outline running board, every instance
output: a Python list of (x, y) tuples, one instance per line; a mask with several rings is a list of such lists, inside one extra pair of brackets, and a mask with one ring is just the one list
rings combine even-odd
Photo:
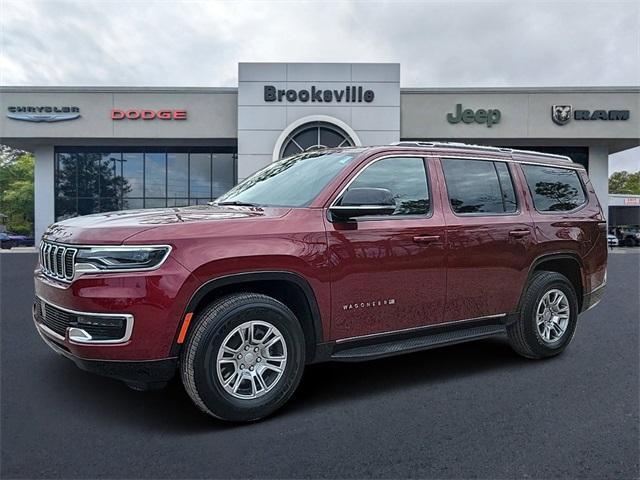
[(489, 325), (476, 326), (428, 334), (415, 337), (360, 346), (349, 347), (333, 353), (330, 358), (337, 361), (349, 361), (353, 362), (369, 360), (400, 354), (413, 352), (478, 340), (506, 333), (505, 324), (491, 324)]

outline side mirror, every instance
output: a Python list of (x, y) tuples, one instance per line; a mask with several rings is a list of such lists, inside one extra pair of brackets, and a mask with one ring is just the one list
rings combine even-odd
[(390, 190), (382, 188), (354, 188), (346, 190), (339, 205), (332, 206), (329, 210), (334, 220), (343, 221), (358, 217), (376, 215), (392, 215), (396, 208), (396, 203)]

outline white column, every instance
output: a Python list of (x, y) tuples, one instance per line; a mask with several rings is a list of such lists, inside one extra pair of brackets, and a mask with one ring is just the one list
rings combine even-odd
[(589, 146), (589, 176), (595, 191), (603, 210), (604, 215), (608, 220), (608, 178), (609, 174), (608, 169), (608, 154), (609, 156), (608, 146)]
[(36, 147), (33, 151), (35, 159), (34, 186), (34, 206), (35, 228), (35, 240), (37, 245), (42, 235), (48, 226), (53, 223), (55, 218), (54, 207), (55, 200), (54, 191), (54, 148), (51, 144), (46, 146)]

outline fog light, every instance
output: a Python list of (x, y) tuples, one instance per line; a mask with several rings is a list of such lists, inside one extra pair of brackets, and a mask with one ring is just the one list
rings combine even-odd
[(111, 327), (120, 328), (124, 327), (125, 321), (124, 317), (110, 317), (88, 316), (77, 316), (77, 322), (78, 326), (82, 328), (83, 326), (106, 327)]
[(126, 318), (117, 316), (98, 316), (78, 315), (72, 329), (71, 327), (68, 333), (70, 340), (83, 343), (101, 341), (113, 341), (122, 339), (125, 335), (126, 331)]

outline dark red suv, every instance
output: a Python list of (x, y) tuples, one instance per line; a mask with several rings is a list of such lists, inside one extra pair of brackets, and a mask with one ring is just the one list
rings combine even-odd
[(595, 305), (604, 293), (607, 253), (606, 224), (594, 190), (583, 167), (564, 157), (509, 149), (439, 143), (402, 142), (391, 146), (313, 151), (272, 163), (208, 206), (115, 212), (76, 218), (54, 224), (46, 231), (40, 249), (40, 265), (35, 274), (34, 324), (47, 344), (82, 368), (125, 381), (131, 388), (160, 388), (179, 371), (188, 394), (204, 412), (227, 421), (251, 421), (268, 415), (284, 404), (295, 391), (307, 363), (326, 361), (360, 361), (506, 334), (515, 351), (528, 358), (545, 358), (562, 352), (574, 336), (578, 314)]

